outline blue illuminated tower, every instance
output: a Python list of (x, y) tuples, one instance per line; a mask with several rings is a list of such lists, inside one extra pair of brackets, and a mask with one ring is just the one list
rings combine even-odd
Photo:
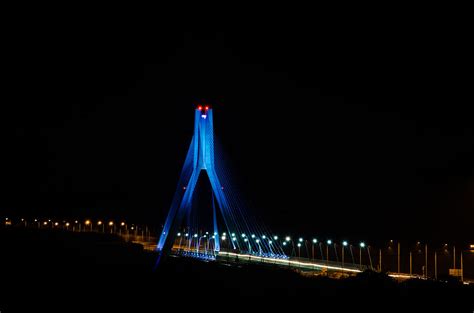
[[(156, 249), (164, 253), (168, 253), (172, 247), (176, 233), (181, 224), (186, 213), (190, 211), (194, 192), (200, 173), (204, 171), (208, 175), (214, 196), (226, 224), (227, 224), (225, 211), (228, 210), (229, 205), (215, 167), (214, 156), (213, 111), (209, 106), (199, 106), (195, 109), (194, 124), (194, 134), (186, 157), (177, 188)], [(214, 248), (216, 252), (220, 250), (219, 234), (217, 222), (217, 214), (215, 206), (213, 206), (213, 214), (214, 234), (218, 234), (214, 236)]]

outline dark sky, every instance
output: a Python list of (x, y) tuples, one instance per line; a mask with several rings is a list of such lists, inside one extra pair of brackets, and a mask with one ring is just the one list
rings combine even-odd
[(192, 133), (193, 110), (196, 103), (210, 103), (214, 109), (216, 133), (228, 157), (243, 197), (251, 204), (253, 212), (263, 218), (271, 228), (286, 232), (363, 238), (390, 237), (471, 239), (474, 217), (474, 151), (472, 95), (472, 66), (461, 24), (444, 25), (416, 19), (385, 21), (383, 17), (376, 21), (358, 20), (345, 24), (340, 21), (296, 23), (272, 22), (228, 28), (211, 27), (205, 30), (148, 21), (144, 23), (114, 23), (97, 26), (43, 22), (37, 25), (27, 25), (4, 38), (8, 57), (3, 59), (6, 79), (1, 108), (1, 209), (7, 213), (72, 216), (119, 216), (160, 224), (168, 209)]

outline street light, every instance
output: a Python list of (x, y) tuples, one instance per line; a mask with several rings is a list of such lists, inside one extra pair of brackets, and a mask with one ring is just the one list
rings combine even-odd
[(348, 244), (348, 242), (347, 241), (343, 241), (342, 244), (341, 251), (342, 249), (342, 268), (344, 268), (344, 254), (345, 248)]
[(366, 247), (365, 246), (365, 244), (366, 243), (362, 242), (360, 244), (359, 258), (360, 256), (360, 270), (362, 270), (362, 248)]
[(300, 259), (301, 256), (300, 251), (301, 245), (300, 241), (297, 245), (298, 247), (298, 256)]
[(273, 238), (274, 240), (278, 240), (278, 236), (275, 235)]
[(314, 246), (317, 242), (317, 240), (318, 239), (314, 238), (312, 240), (312, 258), (314, 261)]
[(327, 240), (326, 251), (326, 263), (328, 266), (329, 258), (329, 245), (333, 244), (332, 243), (332, 240), (328, 239), (330, 240)]
[(248, 238), (244, 238), (244, 242), (247, 242), (248, 244), (248, 251), (250, 255), (251, 253), (251, 248), (250, 241), (248, 241)]
[(86, 220), (85, 223), (86, 227), (88, 225), (90, 225), (90, 231), (92, 231), (92, 224), (90, 220)]
[(300, 237), (299, 240), (299, 242), (303, 242), (303, 238)]
[(104, 226), (102, 222), (102, 221), (99, 220), (98, 223), (99, 226), (102, 225), (102, 232), (104, 232)]

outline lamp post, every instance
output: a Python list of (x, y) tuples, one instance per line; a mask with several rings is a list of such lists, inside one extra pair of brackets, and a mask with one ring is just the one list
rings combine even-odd
[(345, 248), (348, 244), (348, 242), (347, 241), (343, 241), (342, 244), (341, 248), (342, 252), (341, 255), (342, 253), (342, 267), (344, 270), (344, 252)]
[(298, 240), (298, 257), (301, 257), (300, 249), (301, 249), (302, 244), (304, 240), (301, 236)]
[(360, 248), (359, 254), (360, 264), (360, 269), (362, 272), (362, 250), (365, 246), (365, 243), (363, 242), (361, 242), (359, 246)]
[(400, 252), (401, 248), (400, 246), (400, 242), (398, 242), (397, 245), (397, 271), (399, 275), (400, 273)]
[(312, 259), (314, 262), (314, 246), (317, 242), (317, 239), (313, 238), (312, 243)]
[(333, 244), (332, 243), (332, 240), (327, 240), (326, 249), (326, 264), (328, 267), (329, 259), (329, 245)]
[(454, 245), (453, 248), (453, 268), (456, 269), (456, 249)]
[(379, 249), (379, 272), (382, 272), (382, 249)]
[[(293, 241), (292, 241), (290, 236), (286, 236), (285, 239), (285, 240), (288, 244), (291, 240), (292, 246), (293, 251), (291, 252), (294, 252), (294, 245)], [(292, 254), (293, 253), (290, 253), (290, 257)]]
[(85, 223), (86, 226), (89, 225), (90, 232), (94, 231), (93, 230), (93, 224), (90, 220), (86, 220)]
[(247, 242), (248, 244), (248, 250), (249, 256), (252, 252), (251, 249), (251, 245), (249, 240), (247, 239), (249, 238), (244, 238), (244, 242)]
[(412, 253), (410, 250), (409, 255), (409, 274), (412, 275)]

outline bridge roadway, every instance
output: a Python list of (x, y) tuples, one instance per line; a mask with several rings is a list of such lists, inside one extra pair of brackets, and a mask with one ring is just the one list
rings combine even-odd
[[(360, 266), (355, 264), (338, 262), (321, 260), (311, 260), (304, 258), (292, 258), (288, 259), (265, 257), (243, 253), (239, 253), (221, 250), (216, 256), (216, 261), (220, 262), (237, 263), (254, 263), (270, 265), (295, 269), (307, 272), (331, 272), (346, 275), (354, 275), (368, 269), (368, 267), (364, 265)], [(143, 240), (146, 238), (127, 238), (131, 241), (143, 245), (145, 250), (156, 251), (156, 241)], [(388, 275), (399, 280), (403, 280), (412, 278), (425, 279), (422, 276), (405, 273), (393, 273), (389, 272)], [(185, 252), (196, 252), (196, 249), (190, 249), (186, 246), (173, 245), (172, 254), (179, 255)], [(204, 248), (199, 250), (200, 253), (205, 252)]]

